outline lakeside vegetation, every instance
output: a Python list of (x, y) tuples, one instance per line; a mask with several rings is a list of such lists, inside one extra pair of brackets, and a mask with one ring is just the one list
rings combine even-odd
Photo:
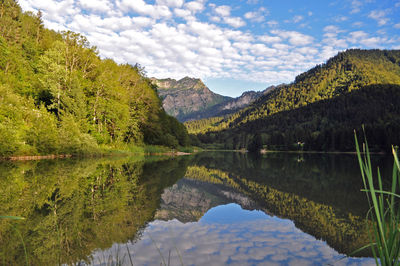
[(126, 64), (119, 65), (110, 59), (100, 59), (96, 47), (91, 46), (84, 36), (71, 32), (58, 33), (44, 28), (40, 13), (23, 12), (15, 0), (4, 0), (0, 4), (0, 158), (15, 155), (76, 154), (98, 153), (108, 149), (129, 150), (129, 146), (160, 145), (176, 148), (180, 146), (188, 146), (190, 141), (185, 127), (174, 118), (166, 114), (162, 107), (156, 88), (145, 75), (143, 68), (138, 65), (133, 66)]
[[(400, 190), (400, 165), (396, 149), (392, 147), (393, 161), (393, 167), (391, 185), (391, 190), (385, 189), (383, 185), (384, 179), (379, 168), (377, 170), (377, 174), (375, 175), (372, 167), (369, 149), (367, 141), (362, 145), (363, 157), (361, 151), (355, 134), (355, 139), (357, 154), (365, 191), (370, 208), (366, 218), (366, 222), (369, 235), (370, 244), (365, 247), (371, 248), (376, 264), (385, 266), (400, 265), (400, 210), (399, 206)], [(378, 182), (378, 187), (375, 186)]]

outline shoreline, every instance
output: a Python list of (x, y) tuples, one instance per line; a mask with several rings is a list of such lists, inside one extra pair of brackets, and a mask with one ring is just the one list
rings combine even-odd
[(178, 151), (158, 152), (145, 152), (141, 153), (133, 152), (121, 151), (117, 153), (101, 153), (81, 155), (63, 154), (55, 155), (57, 154), (45, 155), (24, 155), (18, 156), (0, 157), (0, 161), (32, 161), (37, 160), (56, 159), (79, 158), (94, 158), (99, 157), (122, 156), (172, 156), (182, 156), (191, 155), (197, 152), (199, 152), (196, 150), (191, 153)]
[[(356, 155), (357, 153), (356, 151), (352, 152), (348, 151), (304, 151), (276, 150), (267, 150), (265, 151), (259, 151), (258, 155), (259, 154), (264, 155), (264, 154), (273, 153), (286, 153), (305, 154), (345, 154)], [(247, 153), (251, 153), (247, 150), (227, 150), (209, 149), (205, 149), (201, 151), (208, 152), (230, 152)], [(379, 152), (370, 152), (370, 154), (374, 154), (385, 155), (389, 154), (389, 153), (381, 151)], [(361, 152), (362, 155), (365, 152)]]
[(0, 157), (0, 161), (27, 161), (34, 160), (51, 159), (70, 158), (71, 158), (74, 156), (70, 154), (62, 154), (58, 155), (52, 154), (54, 155), (32, 155), (14, 156), (4, 157)]

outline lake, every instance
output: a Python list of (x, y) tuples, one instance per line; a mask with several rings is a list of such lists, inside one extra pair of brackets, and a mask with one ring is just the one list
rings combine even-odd
[[(356, 156), (349, 154), (306, 154), (272, 153), (260, 156), (233, 152), (205, 152), (189, 156), (169, 157), (125, 157), (94, 159), (68, 159), (21, 162), (0, 162), (0, 215), (23, 216), (25, 220), (0, 219), (0, 265), (59, 265), (64, 264), (89, 265), (228, 265), (375, 265), (368, 250), (355, 254), (351, 253), (368, 243), (368, 235), (365, 229), (365, 217), (368, 207), (365, 194), (359, 190), (363, 187)], [(390, 158), (380, 155), (375, 155), (372, 162), (390, 173), (392, 166)]]

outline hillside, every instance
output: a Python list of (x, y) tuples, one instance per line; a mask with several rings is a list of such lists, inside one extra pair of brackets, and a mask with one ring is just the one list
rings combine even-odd
[(109, 59), (101, 60), (95, 47), (90, 46), (86, 38), (79, 34), (71, 32), (58, 33), (44, 28), (40, 13), (23, 12), (15, 0), (1, 1), (0, 34), (0, 156), (23, 155), (97, 152), (101, 147), (116, 148), (124, 148), (128, 145), (157, 144), (171, 146), (186, 145), (188, 141), (187, 129), (174, 118), (167, 115), (161, 107), (161, 102), (150, 80), (144, 76), (141, 66), (120, 65)]
[[(211, 136), (217, 142), (230, 146), (226, 141), (229, 134), (232, 143), (240, 143), (241, 148), (248, 147), (256, 135), (268, 132), (269, 137), (261, 138), (261, 144), (277, 146), (283, 145), (281, 149), (289, 149), (298, 148), (291, 146), (295, 143), (304, 141), (305, 138), (300, 135), (293, 135), (293, 130), (296, 126), (301, 127), (299, 121), (290, 118), (298, 112), (301, 117), (304, 109), (298, 109), (322, 100), (326, 100), (325, 104), (330, 105), (323, 108), (335, 109), (328, 101), (340, 95), (344, 99), (354, 91), (376, 84), (381, 84), (385, 86), (376, 86), (371, 89), (374, 93), (375, 98), (368, 98), (368, 102), (359, 107), (362, 113), (370, 113), (378, 108), (378, 104), (399, 106), (399, 104), (390, 97), (382, 98), (386, 92), (379, 92), (380, 88), (385, 89), (389, 87), (393, 89), (395, 94), (398, 87), (390, 85), (400, 85), (400, 50), (389, 51), (373, 50), (347, 50), (328, 60), (326, 64), (318, 66), (298, 76), (293, 83), (279, 88), (262, 97), (250, 106), (226, 118), (215, 118), (185, 124), (191, 134), (199, 134), (199, 139), (209, 144), (207, 137)], [(349, 145), (311, 145), (323, 130), (327, 130), (335, 123), (330, 115), (323, 120), (322, 126), (314, 128), (314, 139), (309, 139), (309, 149), (327, 150), (350, 149)], [(358, 128), (362, 125), (355, 122), (351, 112), (342, 117), (342, 121), (351, 132), (353, 128)], [(386, 116), (388, 110), (384, 109), (379, 122), (381, 128), (388, 122), (391, 126), (394, 119), (390, 115)], [(274, 114), (280, 114), (280, 118), (272, 127), (270, 123)], [(289, 120), (293, 128), (285, 134), (285, 120)], [(310, 123), (317, 118), (312, 114), (308, 119)], [(368, 120), (358, 121), (365, 124), (376, 123)], [(333, 113), (340, 113), (341, 109), (337, 107)], [(375, 143), (383, 149), (383, 143)], [(358, 105), (357, 100), (349, 105)], [(309, 132), (312, 127), (304, 126)], [(338, 133), (331, 138), (337, 138)], [(397, 139), (387, 139), (393, 142)], [(396, 108), (394, 115), (398, 113)], [(294, 111), (281, 113), (290, 110)], [(293, 136), (288, 138), (288, 134)], [(352, 138), (350, 133), (350, 143)]]
[(332, 151), (354, 151), (354, 129), (362, 136), (362, 125), (364, 125), (370, 147), (375, 151), (389, 151), (392, 144), (396, 145), (400, 144), (400, 101), (400, 85), (371, 85), (360, 89), (334, 98), (313, 103), (304, 107), (292, 110), (280, 112), (269, 116), (241, 124), (235, 128), (223, 130), (219, 132), (208, 132), (204, 134), (199, 134), (198, 138), (204, 143), (220, 143), (224, 149), (238, 149), (245, 148), (258, 150), (263, 146), (273, 150), (309, 150)]
[(261, 92), (249, 91), (236, 98), (233, 98), (217, 94), (211, 91), (200, 79), (186, 77), (178, 81), (170, 78), (162, 79), (151, 78), (152, 83), (157, 86), (158, 93), (162, 99), (164, 108), (168, 114), (175, 117), (182, 122), (218, 116), (224, 116), (235, 112), (246, 107), (266, 93), (274, 89), (275, 87), (270, 87)]

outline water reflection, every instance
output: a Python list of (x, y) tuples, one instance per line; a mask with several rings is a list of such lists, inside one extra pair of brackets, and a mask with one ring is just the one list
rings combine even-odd
[(374, 265), (374, 261), (370, 259), (363, 259), (345, 258), (323, 242), (297, 229), (292, 221), (269, 216), (262, 212), (245, 210), (236, 204), (227, 204), (210, 209), (199, 222), (183, 223), (177, 220), (163, 221), (158, 220), (151, 223), (145, 230), (141, 239), (136, 244), (129, 243), (126, 247), (116, 244), (110, 250), (95, 254), (95, 261), (101, 261), (101, 257), (114, 257), (118, 253), (120, 258), (127, 257), (128, 250), (136, 265), (156, 265), (169, 261), (171, 265), (316, 265), (334, 264), (339, 265)]
[[(15, 221), (0, 219), (0, 262), (7, 265), (22, 265), (28, 258), (30, 265), (47, 265), (82, 262), (101, 264), (111, 254), (111, 259), (124, 260), (128, 265), (133, 258), (134, 265), (159, 264), (163, 259), (168, 260), (170, 250), (172, 259), (179, 265), (181, 257), (186, 265), (198, 265), (211, 261), (215, 264), (254, 264), (264, 261), (289, 264), (305, 260), (309, 262), (334, 261), (340, 257), (339, 253), (348, 254), (368, 242), (364, 229), (364, 219), (367, 208), (364, 194), (359, 191), (362, 186), (356, 159), (353, 155), (303, 155), (278, 153), (254, 158), (245, 154), (233, 153), (203, 153), (198, 155), (170, 158), (126, 158), (86, 160), (59, 160), (15, 163), (7, 162), (0, 163), (0, 215), (25, 216), (25, 221)], [(377, 155), (374, 161), (384, 169), (391, 169), (390, 162)], [(348, 259), (338, 262), (347, 264), (366, 262), (362, 259)], [(23, 237), (28, 256), (24, 256), (24, 246), (19, 239), (19, 232)], [(163, 255), (159, 254), (155, 246), (159, 247)]]
[[(26, 260), (32, 265), (50, 265), (68, 263), (72, 264), (78, 261), (90, 261), (90, 256), (94, 249), (106, 249), (116, 242), (122, 243), (134, 239), (147, 222), (152, 220), (159, 205), (160, 195), (165, 187), (171, 186), (184, 175), (186, 167), (184, 159), (147, 161), (146, 164), (144, 158), (122, 158), (111, 160), (106, 159), (96, 160), (64, 160), (12, 163), (5, 162), (0, 165), (0, 213), (10, 215), (26, 217), (21, 222), (7, 219), (0, 219), (0, 261), (5, 265), (24, 265)], [(25, 257), (25, 247), (28, 253)]]

